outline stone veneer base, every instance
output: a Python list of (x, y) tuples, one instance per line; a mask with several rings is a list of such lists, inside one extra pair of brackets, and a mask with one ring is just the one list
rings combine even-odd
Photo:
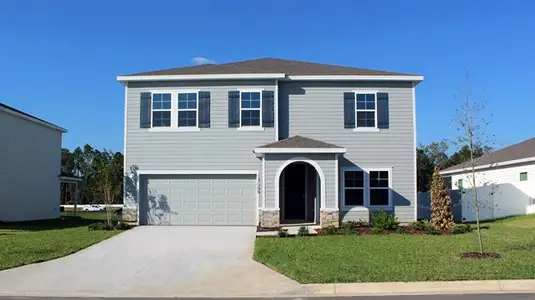
[(339, 215), (339, 211), (332, 211), (328, 210), (330, 211), (320, 211), (320, 225), (322, 228), (328, 226), (333, 226), (338, 227), (340, 222)]
[(280, 226), (280, 214), (279, 210), (260, 210), (259, 213), (259, 223), (261, 227), (276, 227)]

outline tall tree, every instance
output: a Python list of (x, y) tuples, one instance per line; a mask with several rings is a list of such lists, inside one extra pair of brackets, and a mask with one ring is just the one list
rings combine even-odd
[(471, 200), (475, 211), (476, 225), (476, 229), (480, 253), (484, 253), (484, 248), (480, 225), (480, 208), (485, 205), (484, 200), (477, 194), (477, 186), (479, 174), (475, 170), (477, 160), (479, 155), (486, 150), (491, 149), (490, 144), (494, 138), (487, 134), (487, 129), (490, 121), (485, 114), (485, 102), (477, 98), (473, 95), (472, 87), (468, 77), (466, 76), (464, 89), (462, 89), (454, 96), (459, 102), (457, 113), (456, 121), (458, 125), (458, 135), (456, 142), (463, 151), (459, 156), (461, 158), (467, 158), (466, 164), (469, 171), (468, 180), (470, 186), (472, 199)]

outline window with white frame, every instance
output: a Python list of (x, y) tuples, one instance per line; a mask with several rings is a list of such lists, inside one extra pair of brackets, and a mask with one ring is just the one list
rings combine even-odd
[(364, 183), (365, 183), (363, 171), (344, 171), (344, 204), (347, 206), (363, 206), (365, 197), (365, 190)]
[(389, 171), (369, 171), (369, 190), (370, 188), (369, 197), (369, 202), (370, 206), (387, 206), (390, 204), (390, 200), (389, 175)]
[(172, 103), (171, 99), (172, 97), (171, 93), (152, 93), (152, 127), (171, 127), (171, 122), (172, 108), (171, 110)]
[(382, 169), (376, 170), (371, 169), (366, 171), (360, 170), (344, 170), (343, 175), (343, 180), (344, 184), (343, 189), (343, 206), (348, 207), (361, 206), (384, 207), (391, 206), (392, 202), (391, 183), (391, 170), (386, 170)]
[(198, 93), (178, 93), (178, 127), (198, 127)]
[(368, 92), (370, 93), (362, 92), (356, 92), (356, 126), (358, 128), (377, 128), (377, 106), (376, 102), (377, 96), (375, 92)]
[(257, 127), (261, 126), (261, 92), (240, 92), (240, 123), (241, 127)]

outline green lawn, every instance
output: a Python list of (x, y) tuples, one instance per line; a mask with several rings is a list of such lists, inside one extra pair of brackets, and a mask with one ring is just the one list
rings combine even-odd
[(105, 213), (93, 212), (82, 212), (77, 214), (83, 218), (78, 219), (70, 218), (50, 220), (8, 223), (0, 223), (0, 270), (52, 259), (64, 256), (75, 252), (113, 236), (122, 231), (89, 231), (86, 225), (106, 219)]
[(482, 231), (487, 251), (497, 252), (502, 255), (502, 259), (486, 260), (460, 259), (459, 253), (478, 250), (475, 232), (463, 235), (445, 236), (373, 235), (347, 236), (298, 237), (292, 238), (257, 238), (254, 259), (279, 272), (302, 283), (371, 282), (406, 281), (515, 279), (535, 278), (535, 215), (531, 215), (502, 220), (482, 225), (488, 227)]

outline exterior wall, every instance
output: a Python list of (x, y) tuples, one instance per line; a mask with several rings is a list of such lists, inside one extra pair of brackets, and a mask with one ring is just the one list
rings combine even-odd
[[(339, 167), (356, 166), (362, 168), (392, 168), (393, 207), (389, 210), (397, 215), (403, 224), (416, 219), (416, 182), (414, 113), (413, 106), (413, 90), (412, 83), (364, 82), (279, 82), (279, 119), (289, 119), (287, 130), (282, 124), (280, 130), (281, 137), (285, 137), (283, 133), (288, 132), (287, 136), (300, 135), (341, 146), (347, 148), (347, 153), (340, 157)], [(355, 132), (351, 129), (344, 129), (343, 104), (343, 93), (360, 89), (371, 89), (389, 93), (389, 129), (380, 129), (380, 132)], [(363, 207), (354, 208), (344, 212), (340, 203), (340, 217), (343, 221), (360, 219), (368, 220), (372, 209)], [(340, 197), (333, 200), (334, 191), (330, 190), (329, 207), (333, 207), (332, 201), (340, 201)], [(341, 187), (339, 195), (343, 192)]]
[(60, 183), (58, 179), (61, 169), (61, 132), (42, 126), (27, 120), (21, 119), (0, 111), (0, 128), (10, 130), (0, 130), (0, 221), (17, 221), (58, 218), (60, 203)]
[[(501, 168), (489, 169), (476, 172), (476, 186), (481, 186), (491, 184), (503, 184), (508, 183), (516, 186), (520, 186), (527, 182), (535, 182), (535, 163), (530, 164), (520, 165), (514, 165)], [(471, 178), (471, 174), (467, 173), (462, 174), (457, 174), (451, 175), (452, 180), (452, 190), (458, 190), (459, 188), (457, 184), (459, 179), (463, 179), (463, 184), (464, 188), (470, 188), (469, 178)], [(520, 182), (520, 172), (528, 172), (528, 181)], [(535, 195), (531, 196), (535, 198)], [(451, 176), (449, 175), (443, 175), (446, 176)]]
[[(261, 171), (261, 159), (257, 158), (253, 152), (254, 148), (275, 141), (276, 137), (275, 128), (266, 128), (262, 131), (241, 131), (236, 128), (228, 128), (228, 91), (240, 89), (262, 88), (266, 90), (275, 90), (275, 81), (185, 81), (175, 82), (132, 82), (128, 84), (126, 101), (125, 160), (125, 168), (128, 176), (125, 180), (125, 210), (128, 220), (135, 221), (137, 204), (137, 173), (129, 171), (133, 168), (139, 170), (236, 170)], [(145, 128), (140, 128), (140, 93), (159, 90), (164, 91), (180, 90), (181, 89), (197, 89), (211, 92), (211, 127), (202, 129), (196, 132), (172, 131), (163, 131), (155, 132)]]
[[(480, 215), (480, 219), (493, 219), (516, 215), (535, 213), (535, 163), (522, 165), (515, 165), (499, 168), (483, 170), (476, 172), (476, 181), (478, 200), (481, 204)], [(475, 211), (473, 208), (471, 185), (468, 181), (472, 178), (470, 173), (452, 175), (452, 189), (458, 191), (458, 180), (463, 179), (462, 200), (462, 209), (463, 221), (475, 221)], [(520, 181), (520, 172), (528, 172), (528, 181)]]
[[(267, 211), (280, 210), (280, 200), (276, 201), (276, 175), (279, 169), (284, 164), (289, 160), (297, 160), (302, 161), (308, 159), (317, 163), (324, 175), (325, 181), (325, 198), (324, 200), (325, 206), (320, 208), (321, 211), (326, 210), (335, 210), (337, 207), (335, 192), (336, 194), (336, 187), (335, 183), (336, 171), (335, 154), (266, 154), (265, 159), (265, 195), (265, 206), (260, 208), (260, 212), (265, 208)], [(320, 187), (320, 195), (323, 194)]]

